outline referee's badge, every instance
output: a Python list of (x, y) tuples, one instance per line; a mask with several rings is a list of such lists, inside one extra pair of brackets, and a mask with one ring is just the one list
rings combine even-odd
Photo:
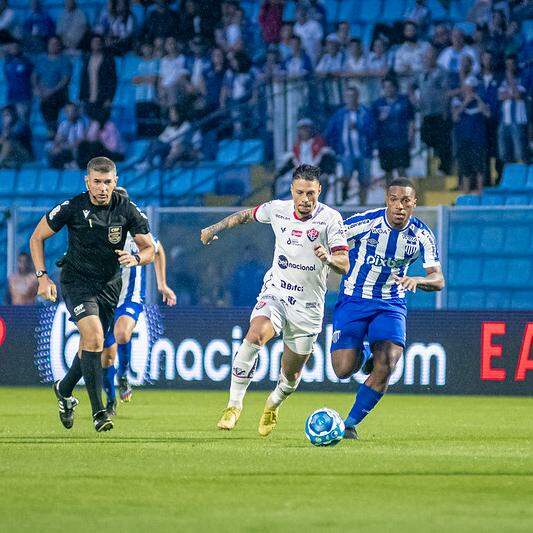
[(113, 226), (108, 228), (108, 239), (111, 244), (117, 244), (121, 241), (122, 235), (122, 226)]

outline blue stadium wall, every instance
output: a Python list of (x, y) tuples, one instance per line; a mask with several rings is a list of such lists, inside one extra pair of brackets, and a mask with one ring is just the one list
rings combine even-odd
[[(408, 340), (404, 356), (400, 361), (391, 380), (391, 391), (403, 393), (533, 395), (533, 312), (467, 311), (414, 311), (408, 315)], [(137, 386), (150, 388), (185, 389), (228, 389), (230, 377), (231, 359), (246, 330), (250, 310), (240, 308), (204, 310), (194, 308), (182, 309), (148, 306), (147, 312), (141, 316), (133, 340), (131, 381)], [(0, 307), (0, 385), (37, 385), (50, 383), (63, 376), (78, 349), (79, 335), (63, 304), (43, 307)], [(330, 365), (329, 348), (332, 333), (331, 316), (327, 316), (322, 334), (317, 342), (314, 354), (304, 372), (302, 390), (327, 391), (352, 391), (356, 383), (364, 381), (362, 373), (341, 382), (336, 378)], [(262, 350), (253, 389), (271, 389), (277, 378), (283, 345), (280, 340), (275, 340)]]

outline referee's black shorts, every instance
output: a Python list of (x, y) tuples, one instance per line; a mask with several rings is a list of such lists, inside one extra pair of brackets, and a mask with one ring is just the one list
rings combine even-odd
[(71, 316), (71, 320), (75, 322), (85, 317), (93, 315), (99, 317), (102, 324), (104, 335), (113, 327), (115, 310), (119, 299), (122, 285), (122, 281), (120, 275), (99, 287), (87, 282), (87, 280), (61, 280), (61, 290), (67, 308)]

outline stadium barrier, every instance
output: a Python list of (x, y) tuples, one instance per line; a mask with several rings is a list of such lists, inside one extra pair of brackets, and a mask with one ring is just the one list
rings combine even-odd
[[(533, 322), (531, 313), (522, 312), (414, 311), (409, 314), (406, 350), (391, 379), (391, 391), (402, 393), (528, 395), (533, 394)], [(166, 308), (150, 305), (141, 316), (133, 337), (131, 381), (137, 386), (176, 389), (228, 389), (230, 379), (232, 354), (236, 352), (247, 326), (250, 310), (241, 308), (224, 309)], [(79, 335), (64, 305), (36, 307), (0, 307), (0, 385), (37, 385), (51, 382), (63, 376), (78, 349)], [(348, 380), (338, 381), (331, 366), (329, 351), (333, 330), (328, 314), (314, 352), (303, 374), (302, 390), (327, 391), (352, 391), (355, 382), (362, 383), (366, 377), (360, 373)], [(262, 349), (255, 377), (254, 389), (270, 389), (277, 380), (283, 343), (278, 338)]]

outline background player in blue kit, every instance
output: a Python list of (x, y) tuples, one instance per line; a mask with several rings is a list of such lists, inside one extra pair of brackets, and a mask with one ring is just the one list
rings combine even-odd
[[(111, 416), (116, 414), (115, 374), (118, 378), (120, 399), (125, 402), (130, 402), (132, 394), (132, 390), (127, 378), (127, 373), (131, 358), (131, 338), (140, 314), (144, 308), (146, 288), (146, 268), (135, 268), (122, 269), (122, 287), (115, 314), (115, 321), (114, 328), (107, 334), (104, 344), (104, 351), (102, 355), (103, 377), (103, 386), (107, 397), (106, 412)], [(166, 256), (162, 244), (158, 241), (154, 241), (155, 252), (154, 265), (158, 290), (162, 296), (163, 302), (173, 307), (176, 303), (176, 297), (172, 289), (166, 283)], [(134, 255), (136, 251), (135, 241), (128, 235), (124, 248)], [(113, 366), (118, 352), (119, 361), (118, 370)], [(127, 196), (126, 190), (122, 188), (117, 188), (119, 193)]]
[[(357, 438), (356, 426), (375, 406), (386, 391), (389, 379), (405, 347), (406, 325), (406, 313), (405, 292), (420, 289), (426, 291), (440, 291), (444, 286), (444, 278), (441, 270), (435, 238), (429, 227), (412, 214), (416, 204), (416, 192), (413, 183), (403, 177), (391, 181), (386, 190), (386, 208), (375, 209), (353, 216), (344, 221), (348, 243), (353, 245), (349, 253), (350, 270), (342, 279), (333, 320), (333, 335), (331, 349), (333, 369), (339, 378), (348, 378), (360, 369), (368, 361), (369, 351), (363, 352), (363, 340), (368, 338), (373, 358), (373, 367), (367, 380), (359, 389), (354, 404), (345, 421), (347, 438)], [(407, 268), (421, 255), (426, 276), (407, 277)]]

